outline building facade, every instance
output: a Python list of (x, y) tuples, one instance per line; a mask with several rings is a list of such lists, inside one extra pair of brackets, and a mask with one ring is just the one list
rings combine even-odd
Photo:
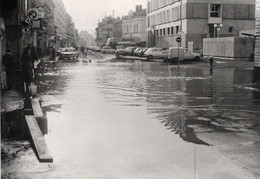
[(34, 1), (35, 5), (35, 7), (41, 8), (43, 10), (44, 14), (44, 19), (43, 17), (41, 26), (46, 28), (48, 32), (44, 33), (39, 33), (39, 31), (38, 30), (37, 41), (32, 42), (35, 46), (39, 46), (42, 49), (43, 55), (47, 55), (49, 53), (49, 49), (53, 42), (51, 40), (55, 33), (54, 18), (54, 13), (55, 5), (53, 1), (54, 0), (40, 0), (38, 1)]
[(142, 7), (141, 5), (137, 5), (136, 7), (136, 11), (132, 13), (127, 16), (123, 17), (122, 23), (123, 33), (123, 40), (128, 40), (133, 41), (140, 45), (141, 46), (146, 46), (147, 39), (146, 30), (146, 9), (142, 9)]
[[(15, 68), (18, 70), (16, 70), (18, 73), (21, 65), (21, 56), (24, 48), (30, 44), (35, 46), (39, 52), (43, 52), (43, 43), (47, 49), (51, 34), (53, 34), (53, 29), (51, 25), (53, 22), (53, 13), (54, 5), (52, 0), (20, 0), (22, 1), (14, 0), (0, 0), (0, 23), (1, 31), (0, 38), (1, 42), (0, 49), (0, 60), (2, 63), (2, 57), (5, 53), (5, 50), (12, 50), (14, 53), (14, 57), (16, 64)], [(1, 68), (1, 87), (4, 83), (5, 71), (6, 70)]]
[(121, 41), (122, 39), (122, 21), (119, 17), (115, 18), (111, 16), (107, 16), (109, 17), (105, 17), (100, 21), (102, 22), (98, 22), (98, 26), (96, 29), (96, 42), (98, 46), (102, 47), (106, 45), (109, 38), (113, 38), (116, 41)]
[(55, 4), (54, 15), (55, 32), (56, 38), (56, 42), (57, 46), (63, 46), (63, 47), (74, 44), (75, 42), (75, 38), (74, 34), (75, 30), (75, 24), (72, 20), (71, 16), (68, 14), (62, 1), (63, 0), (53, 0)]
[(203, 38), (212, 37), (239, 36), (239, 31), (246, 30), (252, 30), (255, 26), (255, 0), (149, 0), (147, 7), (147, 16), (148, 46), (156, 46), (166, 48), (173, 46), (177, 46), (176, 38), (180, 35), (182, 39), (181, 46), (184, 47), (188, 47), (193, 51), (202, 51)]

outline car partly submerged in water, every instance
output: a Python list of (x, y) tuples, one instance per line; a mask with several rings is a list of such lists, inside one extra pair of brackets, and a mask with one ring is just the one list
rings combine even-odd
[(74, 61), (72, 60), (77, 60), (79, 55), (79, 54), (76, 50), (75, 48), (70, 47), (68, 48), (62, 48), (59, 53), (60, 53), (59, 60), (70, 60)]

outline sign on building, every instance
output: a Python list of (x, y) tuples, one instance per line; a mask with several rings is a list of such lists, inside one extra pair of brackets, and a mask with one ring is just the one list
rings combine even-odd
[(28, 12), (28, 15), (30, 19), (36, 20), (40, 18), (44, 18), (45, 12), (43, 8), (30, 8)]
[(29, 8), (28, 15), (30, 19), (32, 19), (37, 20), (38, 18), (38, 9), (36, 8), (31, 8), (30, 10)]
[(38, 18), (44, 18), (45, 16), (45, 12), (43, 8), (38, 8)]
[(32, 24), (32, 28), (33, 28), (37, 29), (41, 27), (41, 24), (39, 20), (35, 21), (33, 21)]

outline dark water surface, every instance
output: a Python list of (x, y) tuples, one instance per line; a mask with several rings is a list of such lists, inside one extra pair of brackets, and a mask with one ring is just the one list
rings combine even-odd
[[(217, 178), (255, 178), (259, 177), (260, 155), (259, 135), (260, 129), (259, 90), (252, 85), (252, 68), (234, 68), (216, 67), (210, 70), (206, 64), (189, 64), (183, 65), (178, 69), (176, 65), (171, 67), (159, 62), (120, 62), (98, 61), (92, 60), (92, 63), (59, 63), (56, 68), (50, 68), (40, 77), (41, 83), (41, 90), (39, 95), (48, 118), (49, 132), (45, 137), (54, 159), (54, 164), (37, 164), (29, 169), (35, 155), (31, 152), (26, 152), (16, 162), (25, 164), (17, 169), (16, 176), (38, 178), (46, 177), (53, 178), (128, 178), (183, 179), (196, 178), (200, 179)], [(15, 165), (10, 165), (8, 170), (15, 169)]]

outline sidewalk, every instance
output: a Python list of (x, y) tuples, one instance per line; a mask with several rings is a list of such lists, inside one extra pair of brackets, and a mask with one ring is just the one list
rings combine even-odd
[[(254, 63), (253, 61), (245, 60), (229, 60), (221, 58), (219, 58), (215, 57), (213, 63), (213, 67), (230, 68), (250, 68), (250, 69), (254, 67)], [(209, 61), (207, 57), (205, 57), (201, 59), (201, 62), (197, 63), (202, 65), (203, 65), (203, 64), (208, 66), (209, 65)]]

